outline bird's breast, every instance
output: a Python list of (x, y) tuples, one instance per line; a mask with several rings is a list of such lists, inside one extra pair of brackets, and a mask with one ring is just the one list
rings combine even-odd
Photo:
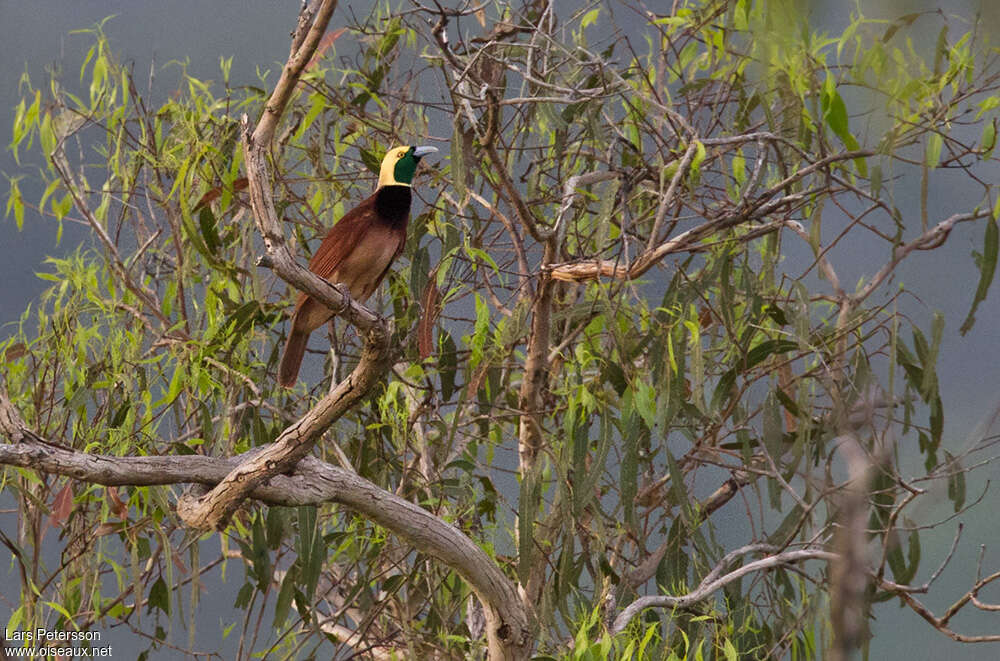
[(399, 230), (380, 223), (373, 223), (361, 238), (357, 246), (353, 248), (340, 264), (334, 273), (331, 281), (346, 285), (352, 297), (360, 302), (364, 302), (377, 288), (387, 268), (393, 260), (405, 236), (401, 238)]

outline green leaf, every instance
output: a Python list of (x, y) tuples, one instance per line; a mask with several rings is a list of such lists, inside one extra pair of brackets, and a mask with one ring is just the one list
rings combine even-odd
[(322, 536), (318, 534), (316, 507), (310, 505), (297, 507), (298, 523), (298, 536), (296, 540), (297, 562), (299, 567), (300, 583), (305, 589), (306, 602), (311, 603), (326, 554), (326, 549)]
[(695, 140), (695, 146), (696, 150), (691, 162), (690, 170), (696, 178), (700, 173), (700, 166), (707, 156), (707, 150), (702, 142)]
[(234, 603), (234, 607), (238, 609), (244, 609), (249, 606), (250, 600), (252, 598), (254, 591), (253, 585), (249, 583), (245, 583), (241, 588)]
[(469, 167), (468, 159), (465, 150), (465, 137), (460, 116), (456, 113), (453, 124), (453, 132), (450, 147), (450, 160), (451, 180), (459, 200), (464, 199), (467, 191), (466, 184), (466, 178)]
[(371, 151), (362, 148), (360, 151), (361, 158), (363, 163), (368, 170), (377, 175), (380, 173), (381, 159)]
[(590, 25), (594, 23), (598, 17), (600, 12), (600, 8), (598, 7), (587, 12), (584, 16), (581, 21), (581, 28), (585, 29)]
[(266, 533), (262, 513), (258, 513), (251, 523), (251, 543), (248, 549), (247, 545), (243, 545), (244, 552), (249, 551), (253, 575), (257, 581), (257, 588), (263, 593), (269, 589), (272, 576), (272, 566), (271, 559), (267, 544)]
[(913, 528), (910, 532), (908, 550), (908, 569), (905, 576), (899, 582), (908, 583), (913, 579), (920, 564), (921, 553), (921, 549), (919, 537), (919, 531), (912, 523), (907, 520), (906, 523)]
[(911, 530), (909, 536), (907, 556), (904, 560), (898, 531), (892, 530), (889, 542), (892, 546), (887, 557), (895, 582), (904, 585), (911, 582), (919, 567), (921, 552), (918, 530)]
[(221, 246), (221, 241), (216, 229), (216, 220), (209, 206), (205, 205), (200, 209), (199, 216), (199, 225), (201, 233), (209, 252), (214, 256), (218, 256), (219, 247)]
[(220, 328), (226, 331), (227, 335), (239, 335), (246, 331), (250, 328), (253, 321), (259, 319), (262, 314), (260, 303), (256, 300), (252, 300), (241, 305), (226, 318)]
[(639, 380), (634, 383), (633, 397), (634, 409), (641, 417), (646, 426), (651, 430), (656, 424), (656, 392), (652, 386), (644, 381)]
[(688, 578), (689, 558), (684, 549), (685, 542), (688, 537), (687, 527), (679, 516), (673, 522), (667, 536), (667, 549), (657, 569), (656, 576), (657, 583), (668, 588), (687, 584)]
[(266, 519), (266, 528), (267, 546), (272, 550), (277, 550), (281, 544), (284, 534), (288, 510), (285, 508), (277, 506), (269, 506)]
[(768, 396), (763, 404), (762, 423), (762, 439), (765, 447), (772, 458), (777, 461), (783, 453), (783, 427), (782, 416), (777, 398), (772, 391)]
[(850, 135), (847, 109), (843, 100), (836, 89), (834, 80), (832, 76), (828, 76), (825, 86), (822, 102), (825, 121), (834, 133), (844, 141), (845, 136)]
[(633, 437), (623, 439), (624, 446), (624, 454), (621, 462), (619, 479), (622, 492), (621, 498), (624, 512), (625, 522), (634, 529), (636, 524), (634, 502), (637, 493), (638, 483), (638, 467), (641, 436), (637, 435)]
[[(849, 150), (859, 150), (860, 146), (856, 138), (850, 133), (848, 113), (844, 102), (836, 88), (836, 83), (832, 75), (828, 75), (821, 98), (821, 102), (824, 120), (830, 128), (841, 140)], [(855, 164), (861, 176), (868, 176), (867, 165), (864, 158), (855, 158)]]
[(876, 164), (871, 170), (870, 188), (873, 196), (878, 197), (881, 192), (883, 181), (883, 174), (881, 166)]
[(665, 454), (667, 462), (668, 472), (670, 476), (669, 489), (673, 503), (680, 508), (685, 519), (690, 512), (690, 494), (684, 483), (684, 475), (680, 469), (673, 455), (667, 450)]
[(729, 369), (719, 379), (713, 392), (710, 405), (712, 410), (718, 412), (723, 410), (726, 406), (732, 394), (737, 374), (736, 369)]
[(186, 372), (182, 364), (178, 363), (173, 372), (166, 396), (163, 401), (165, 403), (173, 402), (179, 394), (184, 385), (185, 377)]
[(147, 602), (147, 612), (151, 611), (155, 608), (159, 609), (169, 616), (170, 612), (169, 598), (167, 586), (161, 575), (153, 585), (149, 592)]
[(275, 629), (280, 629), (284, 623), (290, 611), (291, 604), (297, 577), (296, 565), (293, 565), (286, 573), (280, 587), (279, 593), (276, 601), (273, 625)]
[(925, 153), (925, 164), (932, 169), (936, 168), (940, 160), (940, 156), (943, 145), (943, 139), (941, 135), (935, 132), (929, 136)]
[(13, 210), (16, 224), (19, 231), (23, 229), (24, 210), (24, 203), (22, 195), (20, 191), (17, 179), (10, 179), (10, 189), (6, 206), (5, 217), (10, 215)]
[(930, 402), (929, 423), (932, 441), (935, 447), (939, 445), (941, 441), (943, 430), (943, 405), (940, 396), (936, 396)]
[(964, 506), (966, 495), (966, 478), (965, 471), (958, 458), (945, 451), (946, 461), (945, 466), (949, 475), (948, 480), (948, 497), (953, 503), (954, 512), (960, 512)]
[(983, 252), (981, 256), (976, 255), (980, 273), (980, 278), (971, 308), (965, 320), (959, 330), (961, 335), (965, 335), (972, 327), (975, 321), (975, 314), (979, 305), (986, 297), (995, 273), (998, 254), (998, 227), (995, 213), (993, 218), (989, 219), (986, 224)]
[(886, 554), (886, 559), (890, 569), (896, 582), (902, 582), (900, 577), (904, 576), (907, 572), (906, 564), (903, 555), (899, 538), (899, 533), (896, 529), (889, 532), (887, 543), (889, 548)]
[(985, 124), (982, 132), (979, 149), (981, 153), (980, 157), (985, 160), (989, 160), (996, 146), (997, 131), (996, 124), (996, 118), (994, 120)]
[(628, 385), (625, 373), (621, 366), (618, 362), (609, 360), (604, 366), (602, 375), (603, 381), (610, 383), (619, 396), (623, 395)]
[(784, 353), (798, 349), (798, 345), (795, 341), (784, 339), (771, 339), (760, 343), (751, 349), (747, 354), (743, 368), (745, 372), (757, 365), (771, 355)]
[(457, 347), (451, 335), (445, 330), (441, 329), (439, 334), (440, 348), (438, 356), (441, 384), (441, 396), (443, 402), (449, 402), (455, 390), (455, 385), (457, 369)]
[(745, 168), (746, 160), (740, 151), (733, 158), (731, 164), (734, 179), (739, 186), (742, 186), (746, 180), (746, 173)]
[(783, 547), (792, 541), (792, 537), (798, 528), (802, 518), (803, 510), (797, 502), (792, 509), (779, 526), (768, 538), (768, 543), (776, 546)]

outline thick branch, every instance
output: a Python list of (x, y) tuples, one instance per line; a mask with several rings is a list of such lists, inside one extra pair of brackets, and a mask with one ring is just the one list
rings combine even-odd
[[(290, 475), (278, 474), (254, 487), (250, 496), (272, 505), (293, 506), (331, 502), (346, 506), (404, 539), (412, 546), (443, 562), (466, 580), (484, 604), (491, 630), (486, 633), (509, 650), (523, 651), (524, 655), (500, 654), (490, 658), (526, 658), (533, 638), (527, 613), (521, 606), (516, 587), (482, 549), (455, 527), (420, 507), (375, 485), (352, 472), (333, 466), (311, 456), (305, 456)], [(234, 471), (266, 460), (272, 445), (236, 457), (222, 458), (192, 455), (152, 457), (119, 457), (78, 452), (49, 443), (30, 432), (4, 393), (0, 389), (0, 433), (10, 444), (0, 444), (0, 463), (66, 476), (90, 483), (108, 486), (140, 486), (196, 483), (210, 486), (227, 479)]]
[(870, 485), (874, 467), (867, 453), (853, 432), (841, 435), (841, 451), (845, 455), (849, 478), (839, 503), (838, 528), (836, 537), (837, 559), (831, 563), (830, 577), (831, 611), (834, 638), (830, 652), (831, 658), (846, 661), (853, 657), (863, 638), (867, 621), (868, 602), (866, 595), (869, 579), (866, 565), (867, 543), (866, 525), (870, 514), (868, 505)]
[(177, 513), (187, 526), (198, 528), (223, 528), (243, 500), (256, 488), (274, 476), (292, 468), (307, 454), (326, 429), (358, 402), (389, 368), (385, 337), (372, 331), (366, 339), (359, 363), (349, 376), (340, 383), (299, 420), (284, 430), (274, 443), (266, 446), (253, 458), (242, 463), (216, 485), (214, 489), (201, 497), (187, 496), (181, 498), (177, 506)]
[[(697, 242), (711, 234), (743, 221), (743, 217), (733, 217), (705, 222), (639, 254), (631, 264), (623, 264), (617, 261), (597, 259), (555, 264), (548, 267), (551, 279), (569, 282), (579, 282), (606, 277), (623, 280), (637, 279), (668, 255), (698, 249)], [(750, 240), (779, 229), (784, 223), (774, 222), (754, 229), (739, 239)]]

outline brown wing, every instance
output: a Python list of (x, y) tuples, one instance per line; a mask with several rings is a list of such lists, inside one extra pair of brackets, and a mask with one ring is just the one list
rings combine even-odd
[(375, 208), (375, 195), (373, 194), (348, 212), (332, 227), (311, 259), (309, 265), (309, 270), (326, 279), (330, 279), (341, 263), (360, 242), (363, 236), (373, 223), (377, 222)]
[[(352, 297), (362, 303), (375, 291), (394, 260), (403, 251), (406, 235), (406, 223), (392, 225), (380, 218), (375, 211), (375, 196), (373, 195), (346, 214), (330, 231), (323, 241), (310, 262), (309, 269), (332, 282), (346, 285)], [(299, 296), (298, 307), (304, 306), (308, 296)]]

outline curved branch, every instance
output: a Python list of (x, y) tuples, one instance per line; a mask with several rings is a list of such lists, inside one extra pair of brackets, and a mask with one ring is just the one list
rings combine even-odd
[[(734, 216), (705, 222), (665, 241), (652, 249), (643, 251), (629, 264), (623, 264), (615, 260), (594, 259), (556, 264), (546, 267), (552, 279), (567, 282), (582, 282), (603, 277), (609, 277), (622, 280), (631, 280), (639, 278), (668, 255), (683, 252), (697, 251), (703, 249), (697, 245), (700, 240), (716, 232), (749, 219), (741, 216)], [(784, 225), (784, 221), (776, 221), (755, 228), (738, 239), (742, 241), (750, 240), (780, 229)]]
[(944, 243), (954, 226), (959, 223), (973, 221), (989, 216), (992, 211), (976, 209), (972, 212), (952, 215), (926, 231), (910, 242), (900, 245), (893, 250), (891, 258), (869, 282), (856, 294), (851, 297), (851, 304), (856, 306), (865, 300), (894, 270), (899, 263), (914, 250), (925, 250), (932, 249)]
[(915, 612), (937, 630), (957, 642), (971, 643), (1000, 642), (1000, 634), (968, 635), (959, 633), (948, 626), (950, 621), (967, 603), (972, 603), (978, 607), (976, 595), (983, 586), (1000, 578), (1000, 571), (978, 581), (974, 587), (952, 604), (941, 617), (935, 616), (928, 607), (914, 597), (910, 591), (901, 589), (897, 584), (885, 580), (879, 581), (879, 588), (896, 594)]
[[(478, 545), (457, 528), (415, 504), (379, 487), (352, 472), (337, 467), (307, 455), (299, 461), (290, 475), (279, 474), (254, 487), (249, 496), (267, 504), (289, 506), (316, 504), (327, 502), (338, 503), (379, 524), (422, 552), (438, 559), (465, 579), (484, 605), (492, 651), (495, 640), (503, 650), (495, 654), (491, 651), (491, 659), (526, 659), (533, 637), (529, 616), (521, 605), (516, 586)], [(222, 458), (195, 455), (127, 457), (82, 453), (47, 442), (28, 430), (4, 393), (0, 389), (0, 434), (11, 442), (0, 446), (0, 465), (11, 465), (70, 477), (90, 483), (108, 486), (142, 486), (196, 483), (210, 486), (222, 482), (236, 469), (265, 460), (272, 446), (265, 446), (236, 457)]]
[(292, 468), (309, 453), (314, 444), (331, 424), (352, 408), (384, 374), (390, 366), (385, 336), (368, 333), (359, 363), (348, 377), (341, 382), (300, 419), (285, 429), (274, 442), (264, 447), (254, 456), (238, 465), (208, 493), (199, 497), (189, 494), (182, 497), (177, 503), (177, 513), (185, 525), (196, 528), (223, 528), (242, 501), (267, 480)]
[(766, 545), (751, 545), (736, 550), (726, 555), (694, 591), (684, 595), (674, 596), (662, 595), (643, 597), (636, 600), (629, 605), (615, 618), (611, 631), (612, 635), (620, 634), (643, 609), (654, 607), (683, 608), (707, 599), (724, 586), (752, 572), (769, 570), (779, 566), (805, 560), (816, 559), (831, 561), (838, 557), (835, 553), (818, 549), (789, 551), (757, 560), (721, 576), (721, 571), (736, 558), (747, 553), (772, 550), (774, 548)]
[(655, 248), (664, 221), (676, 194), (677, 189), (681, 181), (686, 175), (700, 144), (698, 140), (692, 140), (672, 177), (667, 190), (661, 197), (655, 217), (653, 227), (650, 232), (646, 247), (646, 251), (651, 251)]

